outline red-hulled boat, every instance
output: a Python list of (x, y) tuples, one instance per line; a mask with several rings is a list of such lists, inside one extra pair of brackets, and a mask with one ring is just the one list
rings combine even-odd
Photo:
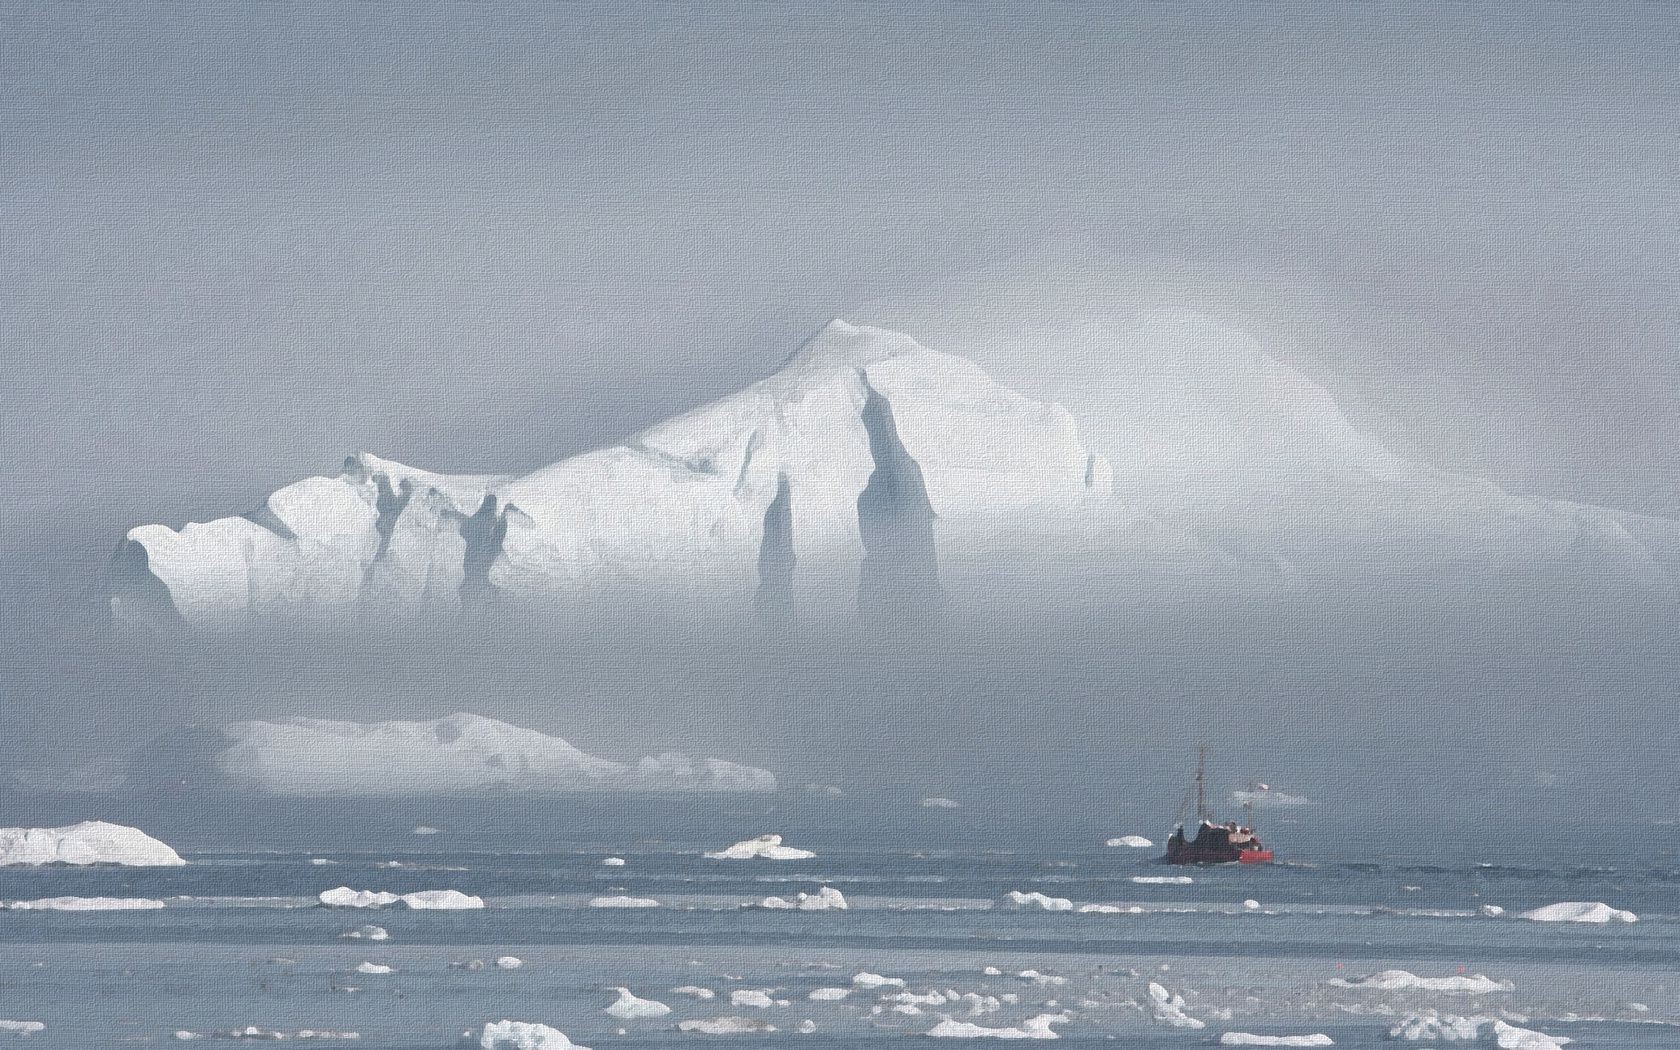
[(1196, 810), (1198, 828), (1194, 839), (1187, 839), (1183, 822), (1178, 825), (1168, 840), (1165, 861), (1172, 864), (1267, 863), (1273, 861), (1273, 852), (1262, 844), (1252, 829), (1252, 803), (1245, 803), (1245, 825), (1235, 822), (1221, 823), (1216, 821), (1206, 803), (1205, 746), (1200, 752), (1195, 784)]

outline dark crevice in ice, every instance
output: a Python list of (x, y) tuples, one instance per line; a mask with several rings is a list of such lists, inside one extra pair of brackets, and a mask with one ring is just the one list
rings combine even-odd
[(499, 508), (496, 495), (486, 494), (477, 511), (472, 516), (461, 519), (460, 532), (465, 544), (462, 581), (460, 595), (463, 605), (473, 605), (488, 601), (495, 594), (488, 577), (491, 567), (502, 551), (507, 529), (505, 508)]
[(148, 553), (142, 543), (125, 539), (118, 546), (107, 572), (107, 583), (110, 610), (113, 618), (124, 622), (154, 624), (179, 624), (184, 620), (174, 603), (168, 587), (150, 570)]
[(758, 562), (759, 585), (755, 602), (761, 614), (771, 615), (786, 613), (792, 606), (792, 586), (796, 557), (793, 537), (790, 484), (786, 474), (779, 476), (777, 492), (765, 511)]
[(858, 610), (862, 615), (925, 616), (942, 608), (944, 598), (938, 574), (933, 510), (920, 466), (901, 442), (889, 401), (865, 381), (866, 400), (861, 413), (875, 467), (857, 502), (858, 526), (865, 553), (859, 575)]

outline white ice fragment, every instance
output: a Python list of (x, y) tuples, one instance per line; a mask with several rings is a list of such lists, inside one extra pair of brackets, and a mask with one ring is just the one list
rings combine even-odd
[(1003, 972), (1000, 968), (992, 965), (989, 965), (983, 968), (982, 973), (987, 976), (1001, 976)]
[(1067, 898), (1052, 897), (1038, 891), (1026, 892), (1010, 890), (1005, 898), (1008, 903), (1016, 907), (1023, 907), (1034, 904), (1048, 911), (1072, 911), (1074, 907), (1073, 902)]
[(850, 989), (837, 987), (819, 987), (808, 993), (807, 998), (813, 1001), (837, 1001), (845, 999), (850, 993)]
[(440, 829), (425, 825), (415, 826), (411, 834), (419, 836), (430, 836), (440, 834)]
[(520, 969), (524, 964), (522, 959), (510, 955), (498, 957), (495, 961), (495, 964), (498, 969), (507, 970)]
[(343, 886), (322, 892), (317, 896), (324, 907), (379, 908), (397, 905), (413, 910), (455, 910), (482, 909), (485, 905), (483, 899), (454, 889), (421, 891), (400, 895), (384, 891), (356, 890)]
[(740, 1016), (727, 1016), (709, 1019), (684, 1020), (677, 1025), (679, 1031), (715, 1035), (747, 1034), (775, 1032), (776, 1028), (767, 1022), (752, 1018)]
[(1305, 1035), (1260, 1035), (1244, 1032), (1226, 1032), (1221, 1035), (1219, 1044), (1225, 1046), (1305, 1047), (1321, 1047), (1334, 1045), (1333, 1040), (1327, 1035), (1320, 1033)]
[(588, 906), (594, 908), (656, 908), (662, 905), (657, 899), (619, 895), (614, 896), (599, 896), (589, 899)]
[(1637, 922), (1638, 918), (1633, 912), (1617, 909), (1602, 902), (1567, 901), (1551, 904), (1522, 913), (1521, 917), (1528, 920), (1546, 922), (1569, 922), (1603, 924), (1615, 921), (1627, 923)]
[(46, 1026), (43, 1022), (34, 1021), (5, 1020), (0, 1018), (0, 1033), (23, 1036), (37, 1034), (45, 1030)]
[(1018, 1026), (993, 1028), (947, 1018), (940, 1021), (927, 1035), (938, 1038), (993, 1038), (1010, 1040), (1021, 1039), (1055, 1039), (1059, 1036), (1053, 1031), (1052, 1025), (1069, 1021), (1069, 1016), (1064, 1013), (1045, 1013), (1031, 1017)]
[(1181, 875), (1159, 876), (1149, 876), (1130, 876), (1130, 882), (1141, 884), (1172, 884), (1176, 885), (1191, 884), (1195, 881), (1192, 876)]
[(1393, 1040), (1435, 1042), (1472, 1041), (1477, 1040), (1479, 1027), (1488, 1022), (1489, 1018), (1481, 1016), (1470, 1017), (1440, 1013), (1431, 1009), (1420, 1012), (1408, 1014), (1397, 1024), (1390, 1029), (1389, 1038)]
[(1109, 839), (1104, 844), (1109, 847), (1148, 848), (1155, 846), (1151, 839), (1135, 834), (1129, 834)]
[(622, 1020), (658, 1017), (671, 1013), (671, 1007), (661, 1002), (649, 999), (638, 998), (626, 987), (618, 987), (613, 990), (617, 992), (618, 997), (614, 1002), (605, 1008), (605, 1012)]
[(1496, 980), (1481, 974), (1438, 977), (1423, 977), (1404, 970), (1392, 969), (1352, 979), (1334, 978), (1327, 983), (1338, 987), (1392, 991), (1397, 990), (1420, 990), (1472, 994), (1482, 994), (1511, 991), (1515, 987), (1511, 982)]
[(623, 866), (628, 862), (623, 858), (614, 856), (602, 859), (599, 863), (603, 866), (616, 867)]
[(817, 1031), (817, 1023), (812, 1019), (803, 1019), (798, 1026), (797, 1031), (802, 1034), (811, 1034)]
[(947, 809), (954, 809), (962, 807), (960, 803), (952, 799), (944, 797), (928, 797), (920, 800), (920, 806), (924, 808)]
[(1015, 974), (1020, 978), (1032, 981), (1039, 986), (1050, 986), (1066, 984), (1066, 977), (1045, 974), (1035, 969), (1027, 969)]
[(1494, 1020), (1492, 1028), (1492, 1033), (1500, 1050), (1559, 1050), (1572, 1039), (1562, 1036), (1552, 1036), (1538, 1031), (1516, 1026), (1501, 1020)]
[(796, 910), (807, 911), (830, 910), (845, 910), (849, 905), (840, 891), (828, 886), (824, 886), (815, 894), (799, 893), (795, 899), (791, 900), (773, 896), (765, 898), (759, 902), (758, 907), (773, 910)]
[(5, 907), (21, 910), (88, 911), (155, 910), (167, 907), (163, 901), (141, 898), (123, 898), (61, 896), (33, 900), (9, 902)]
[(563, 1033), (545, 1024), (507, 1020), (486, 1023), (482, 1028), (478, 1042), (479, 1050), (589, 1050), (589, 1048), (575, 1044)]
[(364, 961), (355, 968), (355, 972), (366, 975), (379, 975), (390, 974), (395, 971), (392, 966), (368, 961)]
[(872, 989), (886, 987), (894, 987), (903, 988), (906, 982), (902, 978), (888, 977), (866, 971), (856, 973), (852, 979), (853, 985), (860, 988)]
[(715, 998), (715, 992), (707, 988), (691, 985), (686, 985), (671, 989), (672, 993), (689, 996), (699, 1000), (709, 1000)]
[(788, 1001), (774, 999), (770, 989), (740, 989), (730, 992), (730, 1005), (738, 1007), (747, 1007), (761, 1009), (788, 1005)]
[(340, 935), (343, 939), (378, 941), (384, 941), (389, 939), (390, 935), (387, 929), (376, 925), (367, 924), (348, 931)]
[(783, 845), (781, 834), (766, 834), (735, 843), (722, 850), (703, 854), (710, 859), (725, 859), (730, 860), (753, 859), (786, 860), (809, 859), (815, 856), (813, 852)]
[(135, 828), (101, 821), (85, 821), (77, 824), (54, 828), (0, 828), (0, 865), (86, 865), (107, 864), (127, 866), (179, 866), (187, 863), (169, 846)]
[(1478, 909), (1478, 914), (1483, 917), (1495, 918), (1503, 916), (1506, 910), (1501, 906), (1489, 904), (1481, 904)]
[(1180, 1028), (1199, 1029), (1205, 1028), (1205, 1022), (1190, 1016), (1185, 1012), (1186, 1003), (1182, 996), (1172, 993), (1159, 983), (1151, 982), (1148, 986), (1149, 1001), (1147, 1005), (1153, 1019), (1158, 1023)]

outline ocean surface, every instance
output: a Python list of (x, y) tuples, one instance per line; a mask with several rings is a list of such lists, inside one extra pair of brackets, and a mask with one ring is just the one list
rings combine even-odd
[[(819, 852), (813, 860), (709, 860), (700, 854), (744, 836), (727, 820), (688, 839), (529, 842), (496, 850), (497, 829), (460, 808), (434, 834), (382, 833), (375, 848), (190, 849), (185, 868), (0, 868), (0, 898), (8, 902), (65, 896), (157, 900), (163, 908), (127, 911), (0, 911), (0, 1018), (46, 1025), (18, 1043), (42, 1049), (221, 1043), (306, 1030), (359, 1037), (305, 1043), (412, 1050), (475, 1045), (485, 1023), (503, 1019), (547, 1023), (588, 1048), (942, 1045), (928, 1034), (944, 1019), (1001, 1030), (1050, 1013), (1060, 1044), (1163, 1048), (1210, 1045), (1226, 1032), (1329, 1036), (1336, 1047), (1394, 1047), (1388, 1033), (1410, 1014), (1493, 1016), (1591, 1048), (1680, 1047), (1680, 864), (1662, 850), (1608, 860), (1602, 851), (1458, 849), (1447, 859), (1368, 844), (1347, 854), (1287, 847), (1287, 829), (1272, 836), (1280, 864), (1177, 870), (1157, 863), (1158, 849), (1111, 848), (1051, 832), (928, 848), (766, 825)], [(317, 895), (338, 886), (402, 893), (453, 888), (485, 899), (482, 911), (325, 908)], [(1600, 901), (1638, 914), (1638, 922), (1597, 925), (1526, 921), (1516, 913), (1560, 901)], [(1424, 978), (1485, 975), (1498, 987), (1482, 992), (1356, 987), (1361, 977), (1397, 968)], [(847, 911), (788, 912), (754, 905), (829, 885), (845, 894)], [(673, 1008), (664, 1017), (621, 1020), (604, 1012), (619, 986)], [(679, 1031), (679, 1021), (746, 1017), (759, 1030), (722, 1035)], [(1119, 911), (1054, 911), (1007, 903), (1011, 890)], [(592, 908), (590, 900), (615, 895), (658, 900), (658, 908)], [(770, 1006), (731, 1005), (731, 992), (765, 990)], [(384, 942), (344, 938), (364, 923), (389, 931)], [(860, 972), (903, 981), (903, 986), (858, 987)], [(964, 821), (954, 810), (914, 814), (923, 823)], [(1152, 982), (1183, 1003), (1163, 1007), (1150, 996)], [(809, 999), (815, 988), (849, 988), (842, 999)], [(357, 973), (364, 961), (391, 967), (391, 973)], [(1191, 882), (1134, 881), (1187, 874)]]

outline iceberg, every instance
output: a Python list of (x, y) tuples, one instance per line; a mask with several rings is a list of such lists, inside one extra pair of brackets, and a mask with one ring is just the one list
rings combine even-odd
[(1567, 1037), (1550, 1035), (1534, 1030), (1520, 1027), (1501, 1020), (1494, 1020), (1491, 1030), (1497, 1046), (1502, 1050), (1559, 1050), (1572, 1040)]
[(820, 987), (808, 992), (807, 999), (813, 1001), (842, 1001), (850, 995), (850, 989), (839, 987)]
[(1015, 907), (1024, 907), (1035, 905), (1047, 911), (1073, 911), (1074, 907), (1073, 901), (1067, 898), (1052, 897), (1038, 891), (1024, 892), (1012, 890), (1006, 894), (1005, 901)]
[(852, 982), (855, 987), (869, 989), (876, 989), (886, 987), (904, 988), (906, 982), (900, 978), (887, 977), (867, 971), (863, 971), (854, 975)]
[(107, 864), (127, 866), (180, 866), (186, 862), (169, 846), (135, 828), (101, 821), (86, 821), (72, 825), (55, 828), (0, 828), (0, 865), (88, 865)]
[(1177, 885), (1192, 884), (1195, 880), (1190, 876), (1131, 876), (1129, 881), (1139, 884), (1170, 884)]
[(422, 891), (399, 895), (383, 891), (354, 890), (348, 886), (320, 892), (318, 899), (326, 907), (381, 908), (395, 905), (414, 910), (453, 910), (480, 909), (485, 906), (483, 899), (451, 889)]
[(1260, 1035), (1243, 1032), (1224, 1032), (1219, 1039), (1219, 1045), (1228, 1046), (1301, 1047), (1321, 1047), (1334, 1045), (1332, 1038), (1322, 1033), (1306, 1035)]
[(781, 834), (766, 834), (735, 843), (719, 851), (704, 853), (705, 858), (734, 860), (751, 859), (787, 860), (808, 859), (815, 857), (813, 852), (783, 845)]
[(395, 972), (391, 965), (375, 963), (370, 961), (364, 961), (355, 968), (355, 973), (366, 975), (386, 975)]
[(623, 1020), (658, 1017), (671, 1014), (671, 1007), (661, 1002), (636, 997), (628, 988), (620, 986), (614, 989), (618, 997), (614, 1002), (605, 1008), (605, 1013)]
[(1148, 848), (1155, 846), (1152, 840), (1140, 835), (1129, 834), (1106, 840), (1105, 846), (1111, 847)]
[(657, 899), (619, 895), (617, 896), (599, 896), (591, 898), (588, 903), (589, 908), (656, 908), (661, 907), (661, 903)]
[(0, 1019), (0, 1033), (23, 1036), (37, 1034), (46, 1030), (46, 1026), (43, 1022), (35, 1021), (24, 1021)]
[(749, 1034), (776, 1032), (776, 1028), (767, 1022), (752, 1018), (739, 1016), (724, 1016), (719, 1018), (686, 1020), (678, 1023), (678, 1030), (685, 1033), (690, 1032), (713, 1035)]
[(19, 910), (95, 911), (155, 910), (165, 908), (166, 904), (162, 901), (152, 899), (67, 896), (59, 896), (48, 898), (9, 902), (6, 907)]
[(233, 723), (224, 729), (225, 747), (213, 757), (216, 771), (235, 787), (270, 796), (343, 796), (382, 797), (489, 792), (544, 793), (583, 791), (754, 792), (775, 790), (775, 777), (767, 771), (716, 759), (693, 760), (675, 752), (626, 764), (587, 754), (560, 738), (466, 712), (435, 720), (362, 723), (301, 718)]
[(947, 1018), (943, 1019), (927, 1032), (928, 1036), (938, 1038), (993, 1038), (1010, 1040), (1023, 1039), (1053, 1039), (1060, 1038), (1051, 1026), (1069, 1021), (1069, 1016), (1064, 1013), (1045, 1013), (1031, 1017), (1018, 1026), (993, 1028)]
[(589, 1050), (589, 1048), (575, 1044), (562, 1032), (545, 1024), (507, 1020), (485, 1023), (478, 1037), (479, 1050)]
[(828, 886), (823, 886), (816, 895), (800, 892), (795, 899), (791, 900), (773, 896), (765, 898), (756, 905), (763, 909), (812, 911), (827, 910), (847, 910), (848, 904), (841, 891)]
[(1480, 1016), (1470, 1017), (1440, 1013), (1434, 1009), (1405, 1015), (1389, 1032), (1389, 1038), (1395, 1040), (1429, 1042), (1476, 1041), (1480, 1027), (1488, 1022), (1490, 1018)]
[(1331, 985), (1345, 988), (1386, 990), (1418, 990), (1473, 994), (1513, 991), (1514, 986), (1511, 982), (1496, 980), (1481, 974), (1438, 977), (1422, 977), (1404, 970), (1392, 969), (1353, 979), (1334, 978), (1329, 981)]
[(510, 956), (500, 956), (495, 961), (495, 965), (498, 969), (505, 970), (512, 970), (522, 968), (524, 964), (523, 960), (517, 957), (509, 955)]
[(1601, 924), (1613, 922), (1633, 923), (1638, 921), (1638, 916), (1630, 911), (1617, 909), (1602, 902), (1569, 901), (1556, 903), (1521, 913), (1521, 918), (1542, 922), (1567, 922)]
[(770, 989), (737, 989), (730, 993), (730, 1006), (765, 1009), (781, 1005), (788, 1005), (787, 1001), (774, 999)]
[(389, 933), (385, 928), (375, 925), (367, 924), (348, 931), (339, 936), (343, 939), (378, 941), (384, 941), (389, 939)]
[(1198, 1030), (1206, 1027), (1205, 1022), (1186, 1014), (1186, 1003), (1182, 996), (1172, 993), (1159, 983), (1151, 982), (1148, 986), (1148, 1002), (1145, 1004), (1155, 1022), (1172, 1027)]

